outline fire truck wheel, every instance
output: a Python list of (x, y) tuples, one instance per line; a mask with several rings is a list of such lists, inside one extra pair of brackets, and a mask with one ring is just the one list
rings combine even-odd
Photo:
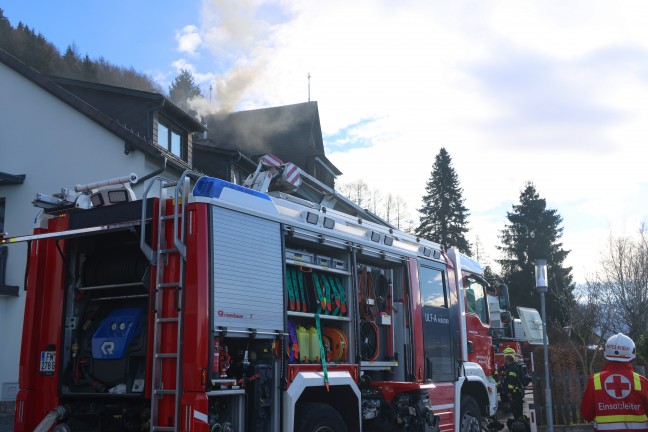
[(297, 409), (295, 425), (295, 432), (348, 432), (346, 425), (340, 413), (331, 406), (324, 403), (301, 403)]
[(460, 432), (480, 432), (481, 428), (481, 415), (478, 404), (472, 396), (463, 396), (461, 400), (461, 423)]

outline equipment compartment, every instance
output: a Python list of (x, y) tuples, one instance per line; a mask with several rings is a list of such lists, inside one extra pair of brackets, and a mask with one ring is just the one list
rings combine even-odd
[[(279, 374), (275, 352), (279, 350), (280, 340), (232, 338), (214, 333), (212, 366), (210, 389), (207, 393), (210, 401), (210, 413), (209, 420), (212, 430), (251, 431), (271, 431), (273, 426), (278, 424), (279, 420), (278, 410), (279, 406), (278, 384)], [(232, 429), (217, 429), (220, 427)]]
[(333, 274), (328, 271), (309, 267), (289, 265), (286, 268), (285, 282), (288, 301), (288, 315), (292, 312), (300, 312), (313, 315), (318, 312), (321, 316), (348, 318), (348, 299), (345, 280), (348, 277), (338, 274)]
[(359, 257), (355, 274), (358, 286), (358, 305), (360, 321), (359, 330), (359, 353), (361, 357), (361, 367), (364, 374), (369, 375), (374, 379), (383, 379), (396, 373), (400, 376), (403, 372), (402, 361), (404, 357), (401, 348), (405, 341), (405, 328), (406, 312), (403, 307), (404, 297), (404, 268), (396, 263), (388, 268), (385, 261), (379, 262), (368, 257)]
[[(230, 335), (239, 334), (242, 338), (253, 331), (259, 337), (271, 338), (283, 331), (284, 317), (282, 286), (282, 265), (280, 228), (278, 223), (212, 205), (212, 249), (214, 330), (218, 331), (220, 327), (227, 328)], [(254, 267), (249, 265), (254, 261)]]
[[(327, 245), (317, 244), (301, 239), (287, 237), (285, 276), (285, 297), (287, 320), (287, 346), (285, 350), (289, 365), (321, 365), (323, 359), (326, 364), (352, 363), (356, 353), (351, 349), (354, 333), (351, 323), (352, 310), (354, 306), (350, 292), (349, 252)], [(303, 260), (295, 260), (296, 254), (310, 258)]]
[(64, 339), (61, 386), (63, 395), (87, 395), (111, 397), (144, 395), (148, 328), (148, 301), (149, 263), (139, 250), (136, 231), (124, 231), (80, 238), (69, 242), (68, 271)]

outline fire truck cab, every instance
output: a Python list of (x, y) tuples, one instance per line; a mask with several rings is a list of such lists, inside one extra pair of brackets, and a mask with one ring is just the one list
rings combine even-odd
[(143, 199), (134, 200), (118, 186), (86, 188), (84, 205), (51, 205), (32, 236), (0, 239), (0, 243), (30, 241), (25, 312), (15, 430), (98, 431), (274, 432), (355, 431), (479, 431), (482, 420), (496, 413), (497, 397), (488, 298), (490, 291), (478, 263), (457, 251), (399, 231), (278, 192), (268, 193), (188, 172), (178, 182), (157, 177), (148, 184)]

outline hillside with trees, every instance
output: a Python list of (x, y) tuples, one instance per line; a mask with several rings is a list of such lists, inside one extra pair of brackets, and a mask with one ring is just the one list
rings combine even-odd
[(39, 32), (20, 22), (14, 28), (4, 15), (4, 11), (0, 8), (0, 48), (12, 55), (43, 74), (94, 82), (102, 84), (118, 86), (139, 90), (162, 93), (160, 86), (151, 78), (145, 74), (138, 72), (133, 68), (124, 68), (112, 64), (102, 57), (93, 60), (87, 53), (82, 56), (74, 44), (69, 45), (63, 54)]

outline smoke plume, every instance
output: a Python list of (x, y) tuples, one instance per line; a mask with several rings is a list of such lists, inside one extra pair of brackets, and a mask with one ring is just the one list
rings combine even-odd
[(262, 1), (248, 0), (204, 0), (202, 11), (202, 27), (203, 42), (215, 57), (225, 72), (216, 75), (214, 86), (215, 91), (213, 102), (197, 100), (191, 101), (193, 107), (202, 116), (222, 112), (232, 112), (237, 104), (259, 79), (268, 63), (268, 53), (272, 48), (274, 36), (273, 28), (269, 22), (262, 18), (261, 9), (264, 5)]

